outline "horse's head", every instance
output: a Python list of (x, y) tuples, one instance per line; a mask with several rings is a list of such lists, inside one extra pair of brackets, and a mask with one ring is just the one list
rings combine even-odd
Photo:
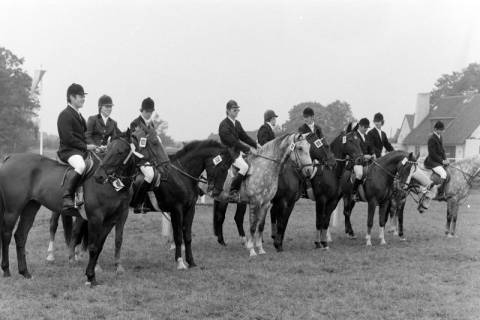
[(207, 192), (211, 193), (212, 197), (218, 196), (223, 190), (223, 185), (228, 173), (230, 167), (234, 161), (233, 153), (226, 147), (218, 143), (218, 146), (214, 147), (211, 152), (209, 156), (204, 159), (204, 167), (207, 174), (208, 187)]
[(98, 181), (106, 181), (107, 177), (114, 175), (119, 169), (123, 170), (135, 162), (134, 158), (143, 158), (143, 155), (137, 152), (137, 147), (133, 144), (130, 130), (128, 130), (124, 133), (119, 134), (109, 141), (109, 142), (104, 156), (99, 167), (104, 170), (97, 170), (94, 175), (95, 179)]
[(132, 140), (138, 151), (138, 152), (144, 156), (146, 160), (156, 166), (170, 162), (167, 154), (161, 143), (156, 131), (154, 128), (147, 128), (146, 125), (138, 128), (131, 134)]
[(409, 153), (408, 155), (400, 160), (397, 165), (397, 180), (400, 187), (405, 190), (409, 187), (411, 180), (412, 176), (417, 169), (417, 163), (418, 155), (413, 155), (413, 153)]
[(310, 153), (310, 143), (300, 134), (292, 134), (288, 136), (288, 139), (284, 139), (289, 142), (289, 155), (291, 160), (294, 161), (301, 170), (302, 174), (306, 177), (310, 177), (314, 174), (314, 169), (312, 159)]
[(317, 134), (312, 133), (306, 136), (306, 140), (310, 143), (310, 149), (309, 151), (312, 159), (317, 161), (324, 165), (328, 165), (331, 169), (336, 163), (335, 158), (325, 138), (318, 138)]
[(332, 144), (332, 150), (336, 157), (343, 159), (351, 159), (355, 161), (362, 158), (363, 153), (361, 149), (360, 144), (353, 131), (344, 131), (338, 136), (334, 140)]

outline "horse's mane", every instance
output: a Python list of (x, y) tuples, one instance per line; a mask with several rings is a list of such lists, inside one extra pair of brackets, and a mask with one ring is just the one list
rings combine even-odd
[(275, 152), (275, 151), (284, 139), (291, 135), (291, 133), (286, 133), (268, 142), (262, 146), (262, 152), (268, 153), (269, 152)]
[(208, 139), (210, 140), (196, 140), (191, 142), (187, 144), (181, 149), (174, 154), (170, 156), (170, 160), (175, 160), (179, 158), (184, 156), (194, 150), (206, 148), (220, 148), (225, 147), (219, 142), (214, 140)]
[(391, 161), (392, 158), (396, 157), (400, 154), (401, 154), (406, 157), (408, 157), (409, 153), (405, 151), (401, 150), (395, 150), (391, 152), (390, 152), (383, 156), (379, 158), (378, 157), (378, 161), (385, 162), (387, 162)]

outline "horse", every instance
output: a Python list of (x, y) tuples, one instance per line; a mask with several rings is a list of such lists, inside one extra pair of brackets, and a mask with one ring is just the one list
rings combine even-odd
[[(459, 208), (462, 203), (468, 196), (473, 183), (478, 181), (480, 173), (480, 155), (475, 155), (477, 156), (470, 157), (457, 161), (446, 168), (447, 172), (450, 177), (445, 186), (445, 197), (439, 200), (447, 203), (447, 211), (445, 231), (445, 235), (449, 238), (455, 237), (457, 217)], [(422, 212), (428, 209), (432, 199), (427, 197), (421, 197), (418, 206), (418, 210)]]
[[(250, 168), (246, 178), (242, 183), (239, 202), (249, 203), (250, 212), (250, 235), (247, 240), (246, 246), (250, 253), (250, 258), (257, 255), (253, 244), (257, 247), (260, 254), (266, 254), (262, 243), (266, 212), (271, 201), (274, 197), (277, 191), (278, 185), (278, 178), (282, 164), (289, 158), (295, 162), (305, 176), (311, 176), (313, 172), (313, 165), (310, 155), (310, 143), (299, 134), (285, 134), (267, 143), (262, 147), (257, 155), (249, 155), (247, 158), (250, 164)], [(224, 188), (224, 192), (216, 198), (221, 202), (227, 202), (229, 197), (228, 194), (228, 188)], [(226, 182), (227, 187), (231, 182), (231, 180)]]
[[(384, 156), (372, 161), (367, 168), (365, 181), (363, 185), (366, 200), (368, 204), (368, 213), (367, 226), (366, 245), (371, 247), (371, 230), (373, 226), (373, 220), (376, 207), (379, 206), (379, 221), (380, 229), (379, 238), (382, 245), (386, 244), (384, 233), (384, 229), (386, 221), (386, 215), (394, 187), (393, 183), (395, 178), (398, 179), (400, 186), (404, 187), (408, 186), (416, 165), (416, 157), (411, 153), (399, 150), (388, 153)], [(344, 212), (345, 217), (349, 217), (356, 202), (351, 197), (353, 186), (351, 180), (352, 174), (346, 170), (342, 176), (340, 182), (345, 211)], [(350, 230), (353, 235), (353, 230), (349, 224)], [(347, 218), (346, 220), (346, 228), (347, 226)]]
[[(299, 168), (294, 161), (288, 158), (281, 168), (278, 183), (278, 188), (274, 197), (271, 202), (272, 206), (270, 212), (272, 231), (272, 239), (276, 240), (274, 243), (275, 247), (279, 252), (283, 250), (282, 244), (285, 231), (288, 221), (290, 215), (296, 202), (300, 198), (306, 179)], [(337, 183), (334, 177), (328, 180), (329, 172), (325, 173), (330, 167), (334, 166), (335, 160), (326, 143), (324, 138), (320, 139), (314, 134), (311, 134), (306, 137), (310, 145), (310, 154), (312, 159), (316, 160), (312, 181), (315, 198), (328, 199), (330, 195), (329, 191), (337, 189)], [(228, 203), (215, 200), (214, 205), (213, 225), (215, 235), (219, 244), (226, 245), (223, 235), (223, 224)], [(246, 203), (238, 203), (234, 219), (242, 244), (246, 243), (245, 231), (243, 227), (244, 217), (246, 210)], [(317, 230), (320, 230), (320, 221), (323, 214), (323, 206), (319, 206), (317, 210)]]
[[(1, 266), (5, 277), (10, 277), (8, 252), (13, 229), (18, 219), (20, 219), (15, 233), (15, 238), (19, 273), (26, 278), (32, 278), (26, 264), (25, 250), (26, 240), (40, 206), (42, 205), (53, 211), (61, 212), (62, 200), (62, 182), (65, 175), (69, 173), (69, 167), (54, 160), (35, 154), (24, 153), (7, 156), (0, 170), (0, 185), (2, 205), (0, 209), (2, 246), (2, 262)], [(93, 155), (93, 167), (83, 176), (83, 186), (85, 203), (84, 207), (88, 223), (89, 235), (88, 239), (89, 261), (86, 269), (87, 285), (97, 285), (94, 268), (106, 237), (111, 229), (112, 225), (128, 211), (128, 205), (131, 195), (128, 186), (137, 170), (136, 165), (136, 157), (145, 157), (152, 160), (155, 155), (149, 152), (141, 154), (136, 151), (138, 144), (139, 135), (132, 136), (128, 130), (125, 135), (112, 140), (102, 161)], [(126, 187), (114, 189), (114, 186), (124, 185)], [(101, 170), (102, 176), (97, 175)], [(104, 177), (103, 181), (98, 177)]]

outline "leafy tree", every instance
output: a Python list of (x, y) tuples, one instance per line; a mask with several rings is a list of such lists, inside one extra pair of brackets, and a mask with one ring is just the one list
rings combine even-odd
[(480, 92), (480, 64), (476, 63), (471, 63), (464, 69), (461, 72), (455, 71), (451, 74), (443, 74), (435, 83), (435, 87), (431, 92), (431, 97), (430, 102), (431, 106), (436, 105), (441, 97), (447, 96), (464, 95), (471, 93), (476, 93)]
[(34, 122), (36, 115), (35, 111), (39, 108), (38, 100), (31, 94), (30, 90), (32, 79), (22, 68), (24, 62), (24, 58), (19, 58), (6, 48), (0, 47), (0, 153), (19, 152), (24, 151), (32, 144), (35, 139), (36, 132), (38, 131)]
[(354, 121), (350, 106), (347, 102), (337, 100), (325, 106), (317, 102), (304, 102), (296, 105), (289, 110), (289, 119), (283, 125), (283, 130), (287, 132), (295, 132), (304, 123), (303, 118), (303, 110), (307, 107), (312, 108), (315, 114), (315, 123), (321, 127), (322, 131), (329, 141), (333, 140), (348, 124), (349, 122)]

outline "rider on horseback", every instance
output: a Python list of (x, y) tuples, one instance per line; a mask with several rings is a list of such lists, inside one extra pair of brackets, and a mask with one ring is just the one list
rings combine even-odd
[(354, 138), (359, 141), (359, 146), (362, 151), (363, 155), (363, 159), (354, 159), (355, 161), (353, 168), (355, 176), (355, 180), (353, 185), (352, 198), (354, 201), (358, 201), (357, 189), (361, 185), (363, 177), (363, 167), (365, 162), (375, 158), (374, 151), (370, 141), (365, 134), (370, 126), (370, 121), (366, 118), (362, 118), (357, 125), (353, 128), (354, 134)]
[(90, 144), (94, 144), (98, 147), (98, 151), (104, 151), (108, 142), (108, 139), (121, 132), (120, 131), (117, 126), (117, 122), (109, 117), (111, 113), (113, 105), (112, 98), (107, 95), (103, 95), (99, 98), (98, 105), (98, 114), (89, 117), (87, 121), (86, 141)]
[[(134, 209), (134, 214), (142, 213), (146, 213), (143, 206), (147, 193), (150, 189), (155, 175), (154, 169), (150, 163), (143, 159), (140, 159), (140, 169), (144, 177), (142, 182), (137, 189), (130, 204)], [(145, 128), (154, 130), (155, 128), (152, 115), (155, 109), (154, 106), (154, 101), (149, 97), (142, 101), (140, 112), (140, 116), (131, 122), (130, 129), (133, 132), (139, 129)], [(159, 159), (161, 163), (169, 162), (169, 160), (165, 152), (165, 159)], [(140, 147), (146, 147), (145, 146), (140, 143)], [(163, 156), (163, 152), (159, 155)], [(159, 141), (161, 145), (160, 138)]]
[[(238, 199), (238, 195), (243, 179), (248, 171), (249, 167), (243, 158), (243, 155), (248, 153), (257, 154), (258, 144), (250, 137), (249, 137), (242, 127), (239, 121), (235, 119), (238, 117), (239, 107), (235, 100), (229, 100), (226, 105), (226, 111), (227, 117), (219, 124), (219, 136), (222, 143), (233, 150), (235, 152), (236, 158), (233, 164), (239, 171), (237, 176), (232, 182), (230, 190), (230, 198), (234, 199)], [(250, 148), (244, 144), (242, 142), (249, 144)]]
[(267, 110), (264, 114), (264, 123), (259, 129), (257, 135), (258, 144), (262, 146), (266, 143), (274, 139), (275, 139), (275, 134), (274, 130), (276, 123), (276, 118), (278, 117), (273, 110)]
[(382, 113), (376, 113), (373, 120), (375, 127), (368, 131), (367, 135), (367, 139), (369, 140), (374, 151), (374, 153), (377, 158), (381, 157), (383, 148), (385, 148), (388, 153), (394, 150), (388, 139), (385, 132), (380, 129), (384, 124), (384, 119)]
[(444, 167), (448, 165), (450, 161), (446, 158), (446, 154), (443, 145), (442, 134), (445, 128), (443, 123), (441, 121), (437, 121), (434, 126), (433, 132), (428, 141), (428, 155), (425, 160), (424, 163), (425, 168), (431, 169), (440, 177), (440, 181), (436, 183), (440, 185), (438, 192), (437, 198), (443, 198), (444, 194), (444, 185), (447, 178), (447, 173)]
[(88, 144), (85, 137), (86, 127), (86, 123), (79, 110), (84, 105), (86, 93), (81, 85), (73, 83), (67, 88), (67, 107), (59, 114), (57, 122), (57, 128), (59, 136), (59, 149), (57, 153), (59, 159), (73, 167), (73, 172), (67, 172), (63, 186), (63, 196), (62, 213), (76, 215), (72, 210), (76, 211), (73, 197), (77, 186), (81, 179), (86, 167), (84, 159), (87, 155), (87, 150), (93, 150), (97, 147), (92, 144)]
[(299, 127), (298, 132), (302, 134), (313, 133), (320, 139), (324, 138), (322, 131), (320, 127), (314, 123), (314, 112), (312, 108), (308, 107), (303, 110), (303, 111), (304, 124), (303, 125)]

